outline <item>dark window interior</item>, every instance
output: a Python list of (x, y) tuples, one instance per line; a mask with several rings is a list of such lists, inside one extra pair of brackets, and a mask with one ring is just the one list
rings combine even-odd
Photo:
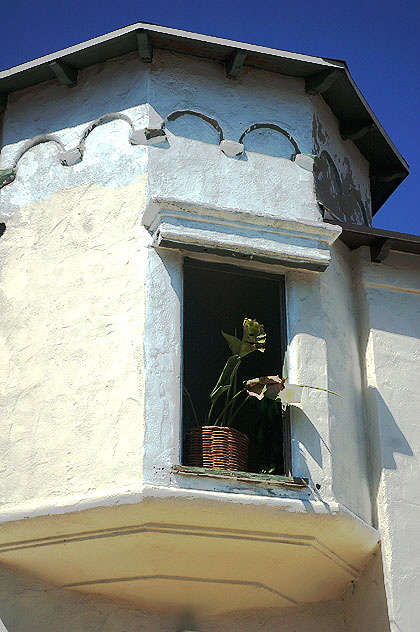
[[(231, 266), (212, 264), (186, 259), (184, 263), (184, 301), (183, 358), (184, 384), (192, 398), (201, 424), (209, 409), (210, 400), (209, 395), (215, 384), (228, 357), (231, 353), (221, 331), (242, 336), (242, 324), (244, 317), (254, 318), (264, 325), (267, 336), (266, 353), (254, 352), (243, 359), (238, 377), (240, 381), (264, 375), (280, 374), (282, 370), (286, 339), (285, 320), (284, 279), (280, 276), (264, 274)], [(248, 472), (276, 474), (289, 474), (289, 464), (288, 415), (283, 413), (279, 404), (265, 399), (260, 402), (251, 397), (233, 424), (250, 438)], [(184, 439), (189, 429), (195, 425), (189, 398), (183, 397), (183, 431)]]

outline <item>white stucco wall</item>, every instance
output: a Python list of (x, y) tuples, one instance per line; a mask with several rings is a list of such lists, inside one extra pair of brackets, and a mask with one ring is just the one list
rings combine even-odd
[[(140, 225), (142, 211), (151, 198), (169, 199), (250, 213), (258, 211), (282, 218), (322, 223), (315, 199), (311, 165), (276, 155), (276, 140), (265, 132), (259, 140), (252, 133), (245, 138), (245, 155), (240, 159), (228, 158), (202, 127), (208, 124), (197, 118), (178, 119), (184, 126), (168, 124), (167, 141), (161, 146), (135, 146), (128, 142), (133, 131), (155, 124), (177, 109), (191, 109), (217, 120), (226, 139), (236, 141), (254, 123), (274, 123), (293, 136), (301, 153), (312, 151), (312, 107), (301, 80), (248, 69), (238, 81), (226, 80), (223, 65), (158, 50), (150, 67), (132, 55), (81, 71), (77, 87), (69, 89), (51, 82), (12, 95), (5, 116), (1, 168), (17, 164), (16, 180), (2, 189), (0, 213), (8, 228), (2, 239), (2, 274), (4, 295), (6, 376), (4, 382), (8, 412), (4, 422), (9, 440), (2, 449), (6, 471), (4, 497), (13, 505), (75, 495), (133, 485), (142, 479), (141, 445), (143, 429), (143, 326), (146, 313), (147, 393), (163, 375), (171, 396), (146, 401), (147, 436), (146, 479), (155, 484), (169, 479), (161, 468), (179, 461), (181, 256), (146, 251), (151, 237)], [(109, 121), (91, 131), (85, 140), (83, 158), (72, 167), (60, 164), (63, 152), (77, 146), (91, 122), (112, 112), (127, 118)], [(319, 473), (319, 462), (310, 466), (310, 480), (331, 481), (327, 456)], [(57, 141), (37, 145), (18, 158), (30, 139), (49, 134)], [(319, 419), (327, 420), (325, 398), (317, 403)], [(315, 283), (313, 296), (315, 312), (320, 308)], [(20, 475), (13, 463), (25, 464), (25, 475)], [(32, 437), (28, 434), (35, 414), (38, 420)], [(53, 462), (46, 475), (45, 462)]]
[(323, 499), (334, 498), (369, 523), (371, 518), (365, 433), (357, 326), (355, 318), (356, 304), (353, 292), (352, 271), (347, 248), (337, 241), (332, 249), (332, 262), (324, 273), (291, 272), (287, 275), (288, 287), (288, 306), (289, 364), (292, 382), (327, 388), (339, 394), (338, 396), (308, 389), (304, 392), (303, 411), (293, 410), (293, 460), (296, 474), (309, 477), (314, 489), (317, 482), (321, 487), (320, 495)]
[[(52, 507), (76, 507), (88, 496), (100, 502), (118, 502), (124, 492), (139, 491), (144, 484), (292, 498), (306, 507), (344, 507), (366, 522), (377, 521), (382, 534), (385, 572), (391, 618), (405, 632), (420, 619), (415, 605), (404, 605), (417, 586), (405, 576), (417, 572), (416, 538), (410, 527), (416, 524), (417, 508), (413, 500), (418, 473), (412, 461), (417, 449), (415, 420), (419, 417), (414, 376), (418, 370), (418, 280), (413, 274), (414, 258), (392, 255), (384, 266), (375, 266), (336, 243), (331, 250), (331, 265), (322, 273), (270, 265), (270, 270), (286, 277), (290, 381), (337, 390), (339, 397), (319, 391), (305, 392), (302, 411), (293, 411), (292, 438), (293, 474), (308, 477), (311, 486), (303, 491), (278, 488), (274, 491), (245, 485), (181, 479), (169, 471), (179, 460), (181, 370), (182, 252), (150, 248), (152, 238), (142, 222), (143, 211), (156, 199), (252, 214), (257, 212), (322, 226), (310, 160), (303, 163), (276, 154), (277, 141), (266, 131), (251, 144), (251, 134), (244, 140), (245, 154), (231, 159), (220, 150), (217, 136), (201, 119), (184, 117), (167, 126), (167, 138), (160, 146), (130, 145), (131, 132), (159, 123), (175, 110), (193, 110), (218, 121), (225, 139), (238, 142), (242, 133), (254, 123), (274, 123), (293, 136), (301, 154), (313, 154), (313, 116), (318, 116), (329, 135), (317, 147), (337, 156), (337, 168), (345, 181), (351, 171), (354, 184), (368, 208), (368, 166), (351, 142), (340, 139), (337, 122), (320, 97), (307, 97), (303, 81), (249, 69), (236, 81), (226, 80), (223, 65), (157, 50), (150, 67), (131, 55), (80, 71), (78, 85), (70, 90), (51, 81), (11, 96), (5, 117), (0, 167), (12, 167), (26, 142), (41, 134), (53, 134), (58, 141), (33, 146), (18, 162), (16, 180), (1, 190), (0, 219), (8, 226), (0, 241), (1, 270), (3, 433), (0, 476), (3, 517), (53, 512)], [(263, 625), (277, 630), (312, 629), (315, 619), (322, 630), (345, 630), (342, 602), (336, 601), (274, 613), (247, 613), (233, 617), (228, 626), (239, 630)], [(88, 135), (82, 160), (69, 168), (59, 163), (62, 151), (76, 148), (89, 124), (111, 111), (127, 118), (106, 122)], [(97, 621), (82, 613), (75, 626), (111, 628), (120, 610), (107, 604)], [(124, 610), (126, 629), (153, 629), (155, 623)], [(203, 623), (200, 629), (217, 632), (226, 626), (226, 620)], [(43, 603), (43, 617), (47, 619), (57, 606)], [(11, 618), (18, 632), (28, 623)], [(263, 270), (263, 263), (240, 264)], [(50, 590), (54, 604), (62, 595)], [(80, 603), (72, 594), (68, 608)], [(296, 244), (305, 237), (296, 228)]]
[(382, 265), (370, 263), (368, 250), (363, 248), (354, 255), (357, 270), (362, 323), (361, 340), (365, 355), (367, 428), (371, 455), (371, 493), (376, 512), (376, 519), (382, 538), (385, 580), (391, 629), (406, 632), (416, 629), (420, 622), (420, 610), (417, 598), (420, 573), (420, 551), (416, 526), (419, 521), (419, 507), (417, 501), (419, 470), (418, 456), (420, 451), (419, 434), (420, 405), (418, 396), (420, 364), (420, 264), (418, 256), (392, 252)]

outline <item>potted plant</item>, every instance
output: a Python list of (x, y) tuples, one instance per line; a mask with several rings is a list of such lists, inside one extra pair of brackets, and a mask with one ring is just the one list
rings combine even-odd
[(189, 401), (196, 425), (188, 434), (188, 447), (187, 464), (191, 466), (218, 469), (246, 471), (249, 441), (247, 436), (232, 426), (250, 398), (261, 400), (265, 398), (281, 403), (283, 409), (290, 405), (300, 405), (303, 388), (313, 388), (335, 394), (327, 389), (303, 385), (287, 384), (287, 378), (279, 375), (260, 377), (244, 381), (239, 388), (237, 374), (243, 358), (257, 351), (264, 353), (266, 342), (266, 334), (263, 326), (254, 319), (245, 318), (242, 327), (242, 338), (222, 332), (232, 354), (227, 360), (216, 384), (210, 394), (210, 407), (201, 425), (196, 412), (191, 395), (184, 386), (184, 392)]
[(245, 318), (243, 322), (241, 338), (222, 332), (229, 346), (232, 355), (228, 358), (216, 384), (210, 394), (210, 402), (209, 409), (202, 424), (198, 419), (191, 396), (184, 386), (184, 392), (189, 401), (197, 427), (190, 430), (188, 438), (187, 457), (188, 465), (199, 467), (208, 467), (213, 469), (246, 470), (248, 453), (248, 436), (231, 426), (249, 398), (246, 389), (243, 385), (238, 389), (237, 373), (243, 359), (251, 353), (258, 351), (262, 353), (265, 351), (266, 335), (263, 326), (253, 319)]

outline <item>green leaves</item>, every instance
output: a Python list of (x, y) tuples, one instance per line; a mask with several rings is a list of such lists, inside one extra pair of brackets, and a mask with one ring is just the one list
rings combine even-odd
[[(254, 351), (265, 352), (266, 335), (263, 326), (254, 319), (245, 318), (242, 326), (243, 330), (242, 339), (237, 336), (221, 332), (227, 342), (232, 354), (227, 360), (216, 384), (210, 394), (211, 405), (203, 423), (226, 426), (230, 426), (249, 398), (244, 388), (238, 389), (237, 380), (237, 372), (243, 358)], [(184, 393), (189, 401), (194, 420), (199, 423), (190, 393), (184, 388)]]
[[(263, 325), (259, 324), (256, 320), (245, 318), (243, 322), (243, 334), (241, 340), (237, 336), (221, 332), (229, 346), (232, 356), (229, 357), (217, 382), (210, 395), (211, 404), (209, 412), (207, 416), (207, 423), (210, 423), (212, 417), (216, 416), (215, 424), (221, 423), (223, 425), (229, 426), (239, 411), (245, 403), (246, 398), (238, 405), (238, 396), (246, 391), (243, 389), (238, 390), (236, 374), (243, 358), (247, 355), (255, 351), (259, 351), (264, 352), (265, 348), (266, 336)], [(216, 403), (224, 393), (225, 397), (220, 413), (220, 404), (215, 408)]]
[(222, 334), (227, 341), (232, 354), (237, 355), (241, 358), (257, 350), (261, 352), (265, 352), (266, 336), (263, 325), (259, 324), (256, 320), (245, 318), (243, 322), (243, 335), (241, 340), (235, 336), (226, 333), (222, 331)]
[(243, 322), (243, 343), (247, 343), (253, 346), (256, 351), (265, 352), (266, 334), (264, 330), (264, 326), (253, 319), (245, 318)]
[(222, 394), (230, 389), (234, 377), (239, 367), (241, 360), (240, 355), (233, 355), (228, 359), (220, 376), (215, 386), (210, 395), (211, 402), (213, 406)]
[(222, 334), (227, 341), (230, 349), (233, 354), (237, 355), (241, 358), (245, 357), (249, 353), (256, 351), (256, 349), (253, 345), (249, 343), (239, 339), (236, 337), (226, 333), (222, 331)]
[(222, 335), (226, 340), (233, 355), (237, 355), (240, 356), (240, 352), (242, 341), (235, 336), (226, 333), (222, 331)]

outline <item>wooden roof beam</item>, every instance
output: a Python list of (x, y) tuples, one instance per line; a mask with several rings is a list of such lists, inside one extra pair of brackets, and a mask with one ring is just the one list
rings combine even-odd
[(243, 68), (244, 62), (247, 56), (247, 51), (239, 50), (232, 55), (226, 63), (226, 74), (228, 78), (233, 79), (237, 79), (239, 76)]
[(336, 70), (325, 70), (310, 76), (305, 79), (305, 87), (307, 92), (311, 94), (323, 93), (327, 91), (333, 84), (339, 76), (339, 72)]
[(143, 30), (136, 31), (137, 41), (137, 45), (140, 58), (144, 63), (151, 63), (153, 56), (153, 48), (151, 40), (150, 35), (147, 31)]
[(361, 138), (370, 132), (375, 130), (376, 126), (373, 122), (359, 121), (351, 121), (347, 122), (342, 122), (340, 125), (340, 133), (343, 140), (357, 140)]
[(379, 263), (383, 262), (388, 255), (395, 243), (395, 239), (387, 238), (379, 238), (370, 246), (371, 260), (372, 262)]
[(70, 64), (62, 60), (56, 60), (48, 63), (49, 66), (56, 76), (59, 82), (63, 85), (70, 86), (74, 86), (77, 82), (77, 76), (78, 72), (76, 68)]

